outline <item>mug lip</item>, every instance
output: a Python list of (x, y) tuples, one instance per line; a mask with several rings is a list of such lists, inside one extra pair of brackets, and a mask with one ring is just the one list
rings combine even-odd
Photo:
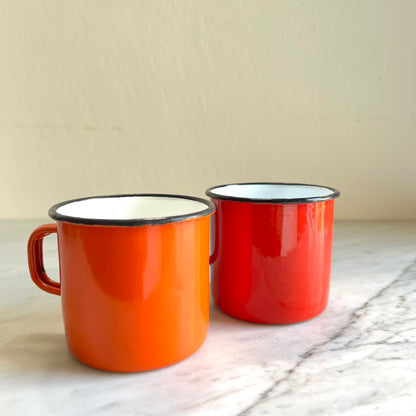
[[(205, 192), (205, 194), (212, 199), (229, 201), (254, 203), (263, 204), (296, 204), (320, 202), (336, 199), (340, 196), (340, 192), (336, 189), (332, 187), (321, 185), (301, 183), (281, 182), (243, 182), (239, 183), (231, 183), (209, 187)], [(235, 185), (239, 186), (252, 185), (272, 185), (295, 186), (300, 186), (320, 188), (325, 188), (331, 191), (330, 195), (295, 198), (255, 198), (239, 196), (220, 195), (213, 192), (215, 189)]]
[[(64, 201), (54, 204), (48, 211), (48, 216), (57, 221), (66, 222), (83, 225), (121, 226), (127, 227), (149, 225), (160, 225), (179, 222), (186, 220), (193, 219), (210, 215), (217, 209), (211, 201), (201, 198), (192, 196), (176, 194), (156, 193), (138, 193), (136, 194), (116, 194), (82, 197)], [(111, 219), (91, 218), (76, 217), (68, 215), (61, 214), (57, 212), (59, 208), (70, 203), (94, 199), (117, 198), (123, 198), (125, 197), (152, 197), (173, 198), (190, 200), (199, 202), (205, 204), (206, 208), (202, 210), (193, 212), (186, 214), (148, 218)]]

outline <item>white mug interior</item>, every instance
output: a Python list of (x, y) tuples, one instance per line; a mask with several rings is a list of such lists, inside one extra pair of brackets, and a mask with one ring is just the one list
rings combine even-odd
[(161, 218), (180, 216), (184, 216), (196, 214), (207, 209), (208, 205), (197, 200), (171, 196), (150, 196), (139, 195), (135, 196), (124, 196), (88, 198), (69, 202), (60, 206), (56, 209), (56, 213), (66, 217), (82, 219), (109, 220), (149, 220)]
[(249, 183), (245, 184), (232, 184), (216, 187), (209, 190), (211, 196), (215, 198), (215, 196), (222, 197), (237, 198), (255, 200), (296, 200), (331, 197), (334, 193), (333, 189), (317, 185), (266, 183)]

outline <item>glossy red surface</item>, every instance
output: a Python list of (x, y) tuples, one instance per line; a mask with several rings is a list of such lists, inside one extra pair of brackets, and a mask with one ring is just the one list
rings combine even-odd
[(212, 295), (218, 307), (226, 313), (237, 318), (254, 322), (276, 324), (294, 323), (312, 318), (324, 311), (328, 302), (330, 279), (333, 227), (334, 201), (295, 204), (254, 203), (212, 199), (217, 208), (215, 216), (215, 247), (212, 259)]

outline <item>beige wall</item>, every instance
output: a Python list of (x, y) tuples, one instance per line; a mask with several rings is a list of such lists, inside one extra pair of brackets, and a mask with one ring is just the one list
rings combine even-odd
[(337, 202), (337, 218), (342, 219), (416, 218), (416, 46), (416, 1), (323, 0), (307, 1), (246, 1), (226, 0), (130, 1), (76, 0), (12, 1), (0, 0), (0, 181), (1, 191), (0, 218), (44, 217), (50, 205), (61, 200), (87, 195), (140, 192), (166, 192), (202, 195), (207, 186), (236, 181), (293, 181), (323, 184), (339, 188), (343, 195)]

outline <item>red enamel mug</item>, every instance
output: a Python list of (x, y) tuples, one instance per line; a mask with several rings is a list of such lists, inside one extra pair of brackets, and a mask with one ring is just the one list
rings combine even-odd
[(296, 323), (313, 318), (324, 311), (328, 302), (330, 282), (334, 211), (334, 199), (341, 195), (337, 190), (326, 186), (280, 183), (240, 183), (216, 186), (208, 189), (206, 194), (216, 206), (214, 249), (211, 259), (212, 266), (211, 289), (213, 297), (217, 305), (223, 312), (240, 319), (257, 323), (280, 324)]

